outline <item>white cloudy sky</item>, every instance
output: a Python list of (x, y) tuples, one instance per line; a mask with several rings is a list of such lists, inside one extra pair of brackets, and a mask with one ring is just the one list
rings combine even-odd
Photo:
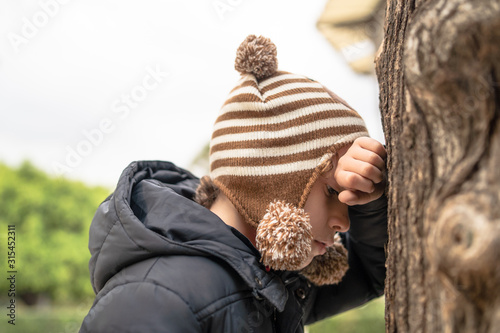
[[(378, 111), (378, 90), (375, 78), (355, 74), (316, 28), (316, 21), (324, 7), (325, 0), (290, 0), (286, 1), (254, 0), (131, 1), (61, 0), (0, 0), (0, 160), (15, 166), (26, 159), (50, 173), (57, 174), (59, 168), (67, 177), (112, 187), (123, 169), (133, 160), (150, 159), (170, 160), (186, 168), (210, 137), (212, 124), (223, 101), (238, 79), (238, 75), (233, 66), (236, 48), (248, 34), (264, 35), (271, 38), (277, 46), (280, 69), (309, 76), (321, 82), (345, 99), (365, 118), (371, 135), (382, 142), (383, 138)], [(216, 11), (216, 5), (226, 4), (226, 12)], [(74, 156), (78, 149), (86, 155)], [(125, 101), (132, 94), (137, 100)], [(153, 79), (150, 72), (156, 72), (157, 80)]]

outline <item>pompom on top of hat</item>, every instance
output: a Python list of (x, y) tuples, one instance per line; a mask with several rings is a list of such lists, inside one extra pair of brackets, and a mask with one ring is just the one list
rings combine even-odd
[(277, 59), (277, 50), (275, 44), (268, 38), (261, 36), (257, 37), (254, 35), (249, 35), (241, 44), (237, 50), (235, 65), (235, 69), (242, 74), (249, 73), (253, 74), (258, 80), (263, 79), (272, 75), (277, 71), (278, 64)]

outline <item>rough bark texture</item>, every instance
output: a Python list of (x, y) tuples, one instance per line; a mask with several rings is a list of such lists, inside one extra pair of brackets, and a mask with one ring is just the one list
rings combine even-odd
[(376, 66), (380, 89), (380, 103), (388, 152), (389, 190), (389, 235), (386, 289), (386, 332), (500, 332), (500, 86), (500, 0), (387, 0), (387, 6), (384, 42)]

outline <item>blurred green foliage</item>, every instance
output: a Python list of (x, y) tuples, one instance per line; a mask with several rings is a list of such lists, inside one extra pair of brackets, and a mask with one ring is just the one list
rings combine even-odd
[[(0, 257), (3, 262), (0, 267), (5, 268), (7, 255), (7, 231), (8, 225), (15, 225), (15, 254), (16, 286), (16, 300), (22, 300), (28, 304), (34, 304), (41, 299), (58, 302), (77, 301), (94, 297), (87, 268), (90, 255), (88, 248), (88, 232), (91, 221), (98, 206), (109, 194), (110, 190), (100, 187), (89, 187), (82, 183), (61, 178), (50, 177), (28, 162), (24, 162), (19, 168), (12, 168), (0, 162), (0, 230), (1, 240)], [(0, 297), (6, 297), (9, 282), (5, 279), (0, 279)]]
[(356, 333), (381, 333), (385, 332), (385, 320), (384, 313), (385, 307), (384, 298), (380, 297), (360, 307), (321, 321), (309, 326), (307, 332), (308, 333), (323, 333), (327, 332)]
[(86, 316), (92, 303), (82, 306), (69, 305), (41, 306), (30, 307), (22, 306), (18, 307), (16, 325), (11, 325), (4, 322), (0, 322), (0, 331), (7, 333), (37, 333), (41, 332), (54, 333), (73, 333), (78, 332), (84, 317)]

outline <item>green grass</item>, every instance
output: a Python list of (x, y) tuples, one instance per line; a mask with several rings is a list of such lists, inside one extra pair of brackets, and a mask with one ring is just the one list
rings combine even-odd
[(324, 333), (328, 332), (347, 333), (381, 333), (385, 332), (384, 306), (384, 298), (382, 297), (372, 301), (361, 307), (343, 313), (331, 318), (326, 319), (309, 326), (306, 331), (309, 333)]
[(41, 333), (75, 333), (79, 331), (80, 326), (92, 303), (92, 301), (78, 305), (30, 307), (19, 305), (16, 309), (16, 315), (15, 326), (7, 323), (8, 317), (0, 322), (0, 331), (8, 333)]
[[(11, 333), (74, 333), (78, 331), (83, 320), (91, 306), (92, 300), (75, 305), (66, 305), (31, 307), (23, 306), (19, 305), (16, 309), (16, 325), (14, 326), (7, 323), (7, 318), (3, 318), (0, 324), (0, 332)], [(329, 333), (333, 332), (342, 333), (381, 333), (385, 331), (384, 312), (384, 298), (379, 298), (361, 307), (311, 325), (306, 328), (306, 332), (311, 333)]]

